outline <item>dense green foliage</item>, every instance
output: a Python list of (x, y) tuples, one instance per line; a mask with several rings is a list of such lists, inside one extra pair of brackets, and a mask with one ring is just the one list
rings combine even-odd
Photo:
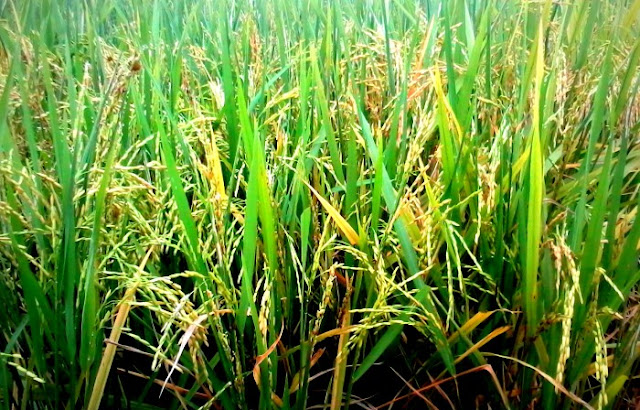
[(639, 252), (640, 122), (640, 1), (384, 0), (236, 0), (6, 0), (0, 2), (0, 398), (1, 408), (250, 408), (364, 407), (397, 405), (413, 408), (520, 408), (631, 408), (640, 352)]

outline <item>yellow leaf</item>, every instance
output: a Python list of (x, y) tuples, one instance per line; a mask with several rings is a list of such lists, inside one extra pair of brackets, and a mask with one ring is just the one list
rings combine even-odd
[(471, 354), (479, 349), (493, 339), (509, 330), (510, 330), (510, 326), (503, 326), (494, 330), (478, 342), (476, 343), (460, 356), (455, 360), (456, 365), (458, 363)]
[(453, 343), (462, 335), (466, 335), (487, 319), (496, 311), (489, 311), (487, 312), (478, 312), (471, 318), (466, 322), (455, 332), (448, 338), (448, 343)]
[(457, 143), (460, 144), (463, 133), (454, 111), (445, 95), (441, 77), (439, 72), (437, 69), (433, 71), (432, 76), (433, 81), (435, 90), (438, 97), (438, 103), (443, 105), (449, 116), (451, 122), (453, 122), (454, 127), (453, 127), (455, 134)]
[(303, 181), (307, 186), (314, 194), (318, 199), (329, 215), (335, 222), (344, 235), (349, 241), (353, 245), (359, 244), (359, 237), (357, 233), (351, 226), (331, 204), (326, 200), (309, 184), (305, 181)]
[(215, 138), (215, 134), (211, 140), (211, 144), (208, 150), (207, 154), (207, 158), (208, 164), (211, 174), (211, 182), (215, 189), (216, 194), (219, 194), (221, 198), (226, 199), (226, 192), (223, 177), (221, 163)]

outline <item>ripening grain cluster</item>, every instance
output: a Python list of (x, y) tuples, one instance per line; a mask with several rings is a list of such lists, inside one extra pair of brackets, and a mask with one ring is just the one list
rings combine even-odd
[(640, 0), (0, 0), (0, 409), (389, 409), (633, 409), (640, 405), (640, 102)]

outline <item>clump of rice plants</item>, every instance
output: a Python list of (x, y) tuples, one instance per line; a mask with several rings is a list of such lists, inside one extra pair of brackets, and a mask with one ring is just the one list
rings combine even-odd
[(0, 408), (298, 409), (311, 408), (574, 408), (621, 409), (638, 407), (640, 339), (640, 223), (637, 217), (640, 198), (640, 1), (384, 0), (343, 1), (313, 0), (142, 0), (7, 0), (0, 6)]

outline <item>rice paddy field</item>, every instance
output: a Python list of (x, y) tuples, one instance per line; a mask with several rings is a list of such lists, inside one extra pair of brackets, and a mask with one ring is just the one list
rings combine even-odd
[(500, 0), (139, 0), (3, 0), (0, 11), (0, 409), (300, 409), (349, 408), (502, 409), (631, 409), (640, 407), (640, 223), (637, 216), (640, 197), (640, 0), (530, 1)]

